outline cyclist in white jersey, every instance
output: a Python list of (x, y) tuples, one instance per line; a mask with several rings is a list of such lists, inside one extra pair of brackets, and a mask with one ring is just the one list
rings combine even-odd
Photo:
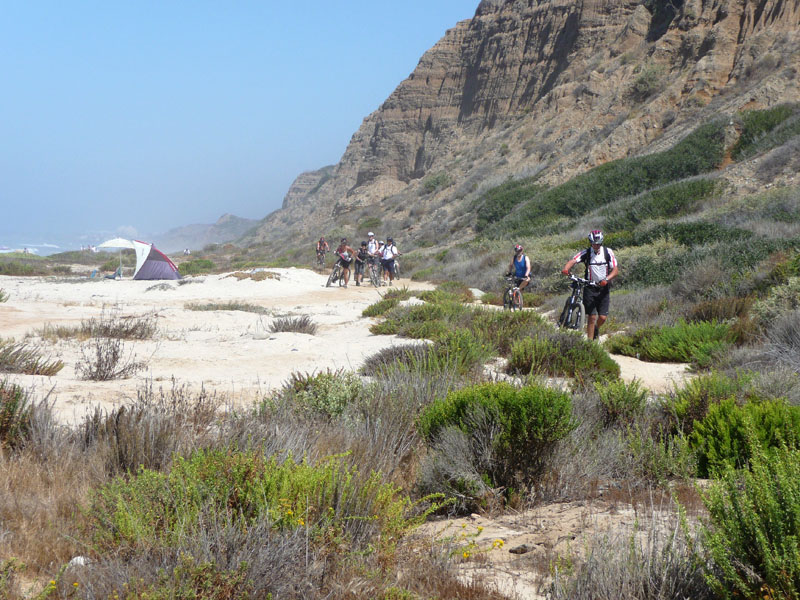
[(610, 299), (610, 283), (618, 274), (617, 261), (613, 251), (609, 248), (603, 246), (604, 237), (601, 230), (592, 230), (588, 236), (591, 247), (581, 251), (568, 261), (562, 270), (563, 275), (568, 275), (572, 267), (579, 262), (583, 262), (586, 266), (586, 279), (600, 287), (588, 286), (584, 288), (583, 301), (587, 317), (587, 337), (591, 340), (599, 337), (599, 329), (606, 321), (608, 316)]

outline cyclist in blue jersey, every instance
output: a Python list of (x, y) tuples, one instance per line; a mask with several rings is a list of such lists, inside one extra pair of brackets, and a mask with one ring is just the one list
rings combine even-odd
[(527, 286), (531, 279), (530, 277), (531, 267), (530, 259), (525, 255), (523, 246), (517, 244), (514, 248), (514, 254), (507, 270), (508, 275), (514, 275), (516, 285), (521, 291)]

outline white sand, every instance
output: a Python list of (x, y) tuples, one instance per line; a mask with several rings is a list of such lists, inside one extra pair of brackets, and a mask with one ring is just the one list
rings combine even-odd
[[(393, 344), (410, 342), (390, 336), (375, 336), (368, 331), (374, 320), (361, 317), (362, 310), (379, 299), (387, 288), (357, 287), (351, 282), (347, 289), (325, 287), (326, 277), (306, 269), (270, 269), (281, 278), (258, 281), (215, 275), (203, 277), (200, 283), (106, 280), (0, 277), (0, 287), (10, 295), (8, 302), (0, 304), (0, 337), (39, 344), (54, 358), (62, 359), (66, 366), (54, 377), (3, 375), (10, 380), (33, 390), (38, 397), (51, 390), (59, 418), (72, 423), (97, 404), (107, 408), (136, 397), (136, 390), (152, 379), (155, 387), (171, 388), (173, 376), (179, 385), (216, 392), (233, 404), (248, 403), (281, 384), (294, 372), (310, 372), (328, 369), (357, 369), (369, 355)], [(124, 342), (138, 360), (147, 360), (147, 369), (131, 379), (103, 382), (83, 381), (76, 376), (75, 365), (82, 358), (81, 347), (90, 348), (92, 343), (69, 339), (50, 344), (41, 340), (38, 333), (45, 324), (78, 326), (82, 320), (114, 313), (123, 316), (141, 315), (155, 311), (159, 330), (153, 341)], [(318, 325), (317, 335), (268, 332), (273, 316), (294, 316), (307, 315)], [(236, 302), (266, 307), (270, 315), (239, 311), (198, 311), (185, 309), (187, 304), (225, 303)], [(431, 289), (430, 285), (403, 280), (395, 284), (416, 289)], [(160, 283), (170, 286), (168, 290), (147, 290)]]

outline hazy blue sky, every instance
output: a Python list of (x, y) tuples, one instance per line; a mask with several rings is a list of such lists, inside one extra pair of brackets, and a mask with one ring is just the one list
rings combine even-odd
[(46, 242), (66, 243), (96, 243), (109, 234), (141, 236), (192, 223), (212, 223), (225, 212), (259, 219), (278, 207), (296, 174), (337, 162), (360, 123), (412, 72), (422, 54), (459, 21), (473, 16), (479, 0), (434, 0), (321, 2), (261, 1), (208, 2), (148, 1), (0, 1), (0, 205), (0, 246), (29, 245)]

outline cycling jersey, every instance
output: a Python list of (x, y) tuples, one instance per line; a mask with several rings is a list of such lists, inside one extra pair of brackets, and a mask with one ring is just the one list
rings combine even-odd
[(370, 254), (374, 254), (378, 251), (379, 247), (377, 240), (373, 239), (368, 241), (367, 246), (367, 250)]
[(392, 244), (392, 245), (387, 244), (383, 247), (382, 254), (382, 258), (385, 260), (389, 260), (393, 259), (397, 256), (398, 252), (396, 246)]
[(576, 262), (584, 262), (587, 266), (587, 277), (591, 282), (596, 283), (605, 279), (612, 270), (617, 267), (617, 262), (613, 250), (604, 246), (596, 253), (592, 247), (580, 251), (572, 258)]
[(515, 255), (513, 262), (515, 273), (516, 278), (521, 279), (525, 278), (527, 269), (526, 262), (526, 257), (523, 253), (519, 262), (517, 260)]

